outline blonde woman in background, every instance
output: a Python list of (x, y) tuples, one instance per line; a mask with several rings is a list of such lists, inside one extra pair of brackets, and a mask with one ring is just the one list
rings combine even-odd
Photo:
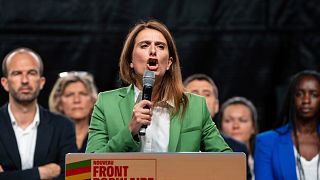
[(88, 136), (88, 131), (92, 110), (95, 102), (97, 98), (97, 89), (94, 83), (94, 79), (92, 75), (87, 72), (81, 71), (73, 71), (69, 72), (60, 73), (59, 77), (54, 86), (50, 94), (49, 101), (49, 107), (51, 111), (63, 114), (71, 119), (75, 123), (76, 135), (76, 141), (78, 152), (85, 152)]

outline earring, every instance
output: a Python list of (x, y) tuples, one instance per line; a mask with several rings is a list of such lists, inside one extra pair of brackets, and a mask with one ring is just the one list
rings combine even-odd
[(132, 69), (133, 67), (133, 63), (131, 61), (130, 66)]

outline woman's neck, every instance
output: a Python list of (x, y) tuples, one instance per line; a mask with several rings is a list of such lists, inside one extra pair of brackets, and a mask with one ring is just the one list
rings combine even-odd
[(76, 140), (77, 148), (79, 149), (83, 146), (83, 142), (86, 137), (88, 133), (89, 122), (89, 118), (86, 118), (82, 120), (77, 120), (75, 121), (76, 135)]
[(297, 120), (296, 122), (296, 126), (297, 132), (298, 132), (302, 134), (311, 134), (317, 132), (317, 120), (315, 119), (313, 120), (307, 121)]
[(76, 130), (76, 134), (78, 134), (87, 133), (89, 125), (89, 118), (84, 118), (86, 119), (76, 120), (74, 121)]

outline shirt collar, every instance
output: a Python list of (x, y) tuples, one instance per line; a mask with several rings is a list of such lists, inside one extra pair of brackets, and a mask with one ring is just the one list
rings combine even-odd
[[(36, 112), (33, 122), (30, 124), (35, 124), (35, 125), (37, 128), (40, 122), (40, 118), (39, 107), (37, 103), (36, 105)], [(15, 119), (13, 114), (10, 108), (10, 102), (8, 105), (8, 110), (10, 118), (12, 125), (16, 125), (16, 119)]]
[[(169, 100), (165, 102), (161, 101), (156, 103), (160, 106), (166, 105), (164, 106), (168, 105), (172, 107), (173, 108), (175, 107), (174, 102), (174, 100)], [(142, 93), (138, 88), (138, 87), (134, 85), (134, 91), (135, 99), (134, 99), (136, 103), (138, 97), (140, 93)]]
[(142, 93), (138, 88), (138, 87), (134, 85), (134, 96), (135, 94), (134, 98), (135, 96), (134, 101), (136, 102), (140, 92)]

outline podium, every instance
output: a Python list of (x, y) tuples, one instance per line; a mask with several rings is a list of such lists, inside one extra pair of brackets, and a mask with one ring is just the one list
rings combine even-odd
[(90, 153), (86, 154), (82, 153), (70, 153), (66, 155), (66, 180), (92, 179), (95, 180), (236, 180), (246, 180), (246, 157), (244, 153), (236, 152), (228, 153), (196, 152), (194, 153)]

